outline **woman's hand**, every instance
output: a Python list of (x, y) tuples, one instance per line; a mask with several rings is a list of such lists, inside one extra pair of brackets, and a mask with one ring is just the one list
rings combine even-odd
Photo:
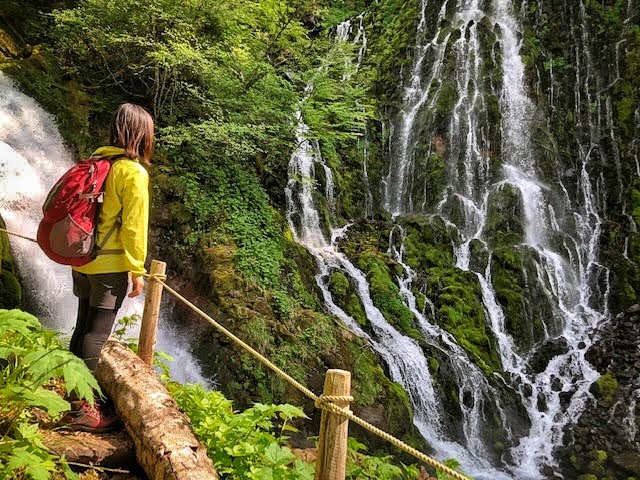
[(144, 287), (144, 277), (142, 276), (138, 276), (136, 277), (132, 277), (132, 290), (128, 295), (128, 297), (132, 298), (138, 296), (142, 291)]

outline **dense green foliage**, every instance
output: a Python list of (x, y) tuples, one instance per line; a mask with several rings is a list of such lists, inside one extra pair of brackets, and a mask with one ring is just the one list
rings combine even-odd
[[(232, 408), (232, 403), (217, 392), (207, 392), (201, 386), (169, 384), (172, 394), (191, 419), (195, 432), (208, 449), (208, 453), (219, 473), (229, 479), (313, 480), (314, 476), (314, 465), (305, 463), (286, 446), (287, 433), (298, 431), (291, 425), (291, 421), (300, 418), (307, 418), (303, 411), (291, 405), (273, 405), (257, 404), (242, 412), (235, 412)], [(415, 466), (394, 466), (390, 456), (380, 457), (365, 455), (366, 446), (350, 438), (346, 478), (352, 480), (383, 480), (416, 478), (419, 472)]]
[(56, 472), (70, 479), (78, 479), (77, 475), (71, 471), (65, 461), (54, 455), (44, 446), (34, 411), (35, 408), (55, 419), (71, 407), (54, 389), (55, 382), (64, 381), (67, 392), (74, 392), (81, 398), (93, 399), (94, 391), (100, 391), (98, 384), (84, 362), (62, 347), (56, 333), (44, 330), (35, 317), (19, 310), (0, 310), (0, 478), (44, 480)]
[[(394, 224), (375, 212), (389, 141), (389, 129), (400, 107), (401, 88), (412, 61), (420, 1), (236, 0), (221, 3), (210, 0), (91, 0), (44, 2), (33, 2), (25, 29), (44, 43), (30, 58), (7, 67), (29, 92), (58, 117), (66, 139), (85, 154), (106, 137), (106, 125), (114, 106), (123, 101), (139, 102), (155, 114), (158, 127), (158, 149), (152, 174), (154, 255), (169, 261), (169, 269), (202, 303), (243, 338), (300, 380), (318, 387), (323, 369), (345, 365), (353, 371), (356, 396), (363, 407), (385, 404), (392, 429), (410, 437), (411, 432), (397, 424), (411, 417), (407, 395), (386, 378), (377, 358), (358, 340), (343, 332), (322, 308), (315, 282), (313, 258), (293, 241), (284, 213), (284, 190), (290, 153), (295, 150), (299, 110), (333, 175), (336, 191), (334, 206), (320, 199), (322, 220), (335, 225), (352, 218), (375, 217), (358, 221), (340, 246), (368, 277), (372, 301), (390, 323), (419, 342), (421, 336), (412, 313), (398, 294), (402, 269), (387, 252)], [(579, 9), (570, 2), (528, 2), (525, 6), (522, 57), (537, 110), (532, 140), (542, 182), (561, 175), (569, 198), (578, 197), (576, 175), (588, 122), (611, 115), (615, 136), (599, 139), (591, 172), (607, 195), (600, 212), (607, 220), (600, 243), (602, 264), (611, 265), (611, 312), (634, 303), (640, 291), (640, 237), (640, 188), (637, 179), (626, 184), (618, 180), (636, 177), (640, 51), (640, 28), (631, 20), (624, 0), (584, 0)], [(487, 242), (474, 242), (468, 273), (454, 266), (454, 246), (461, 241), (440, 217), (401, 219), (406, 234), (404, 262), (418, 274), (412, 287), (421, 311), (452, 335), (486, 374), (502, 371), (494, 338), (487, 323), (477, 275), (491, 268), (491, 283), (505, 316), (505, 328), (522, 352), (558, 331), (557, 316), (544, 288), (534, 286), (536, 252), (524, 245), (523, 202), (518, 191), (505, 185), (487, 197), (489, 215), (482, 233)], [(295, 394), (246, 354), (229, 355), (229, 346), (207, 331), (197, 341), (222, 389), (239, 403), (289, 401)], [(439, 203), (449, 167), (448, 120), (459, 95), (452, 73), (454, 52), (448, 51), (430, 116), (415, 155), (422, 167), (416, 180), (430, 187), (423, 200), (428, 207)], [(500, 55), (494, 26), (487, 17), (477, 23), (482, 53), (480, 82), (492, 87), (481, 122), (486, 126), (486, 159), (500, 165)], [(357, 291), (343, 272), (330, 272), (329, 288), (337, 304), (366, 330), (370, 327)], [(362, 11), (371, 42), (361, 64), (353, 38), (337, 46), (333, 40), (337, 24), (351, 18), (354, 28)], [(454, 423), (461, 407), (457, 387), (447, 378), (446, 361), (424, 347)], [(436, 22), (442, 2), (426, 2), (427, 34), (460, 35), (452, 19), (455, 2), (449, 2), (444, 21)], [(2, 265), (0, 281), (8, 292), (0, 301), (19, 302), (13, 274)], [(614, 379), (604, 375), (592, 390), (605, 402), (615, 390)], [(274, 471), (294, 459), (270, 446)], [(17, 1), (3, 0), (4, 11), (25, 18)], [(591, 64), (576, 56), (585, 48), (595, 52)], [(584, 13), (589, 35), (583, 35), (578, 17)], [(591, 90), (576, 94), (576, 78)], [(576, 106), (580, 94), (593, 101)], [(316, 180), (321, 188), (327, 182), (321, 172)], [(38, 18), (37, 8), (51, 13)]]

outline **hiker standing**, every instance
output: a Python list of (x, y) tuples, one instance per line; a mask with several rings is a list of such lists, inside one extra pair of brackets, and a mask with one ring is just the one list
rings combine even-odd
[[(109, 157), (113, 162), (105, 182), (104, 197), (98, 218), (96, 243), (101, 246), (95, 259), (81, 266), (72, 266), (73, 292), (78, 298), (78, 311), (76, 325), (70, 343), (71, 352), (83, 359), (91, 371), (95, 371), (102, 347), (111, 333), (117, 313), (123, 302), (131, 279), (132, 287), (129, 297), (135, 297), (142, 292), (144, 284), (142, 275), (146, 272), (144, 265), (147, 252), (149, 209), (149, 176), (143, 165), (149, 165), (154, 141), (154, 123), (149, 113), (140, 106), (128, 103), (120, 106), (115, 114), (111, 128), (111, 145), (99, 148), (93, 153), (93, 157)], [(92, 431), (103, 431), (112, 425), (113, 420), (102, 403), (96, 402), (94, 408), (84, 401), (64, 419), (69, 426)]]

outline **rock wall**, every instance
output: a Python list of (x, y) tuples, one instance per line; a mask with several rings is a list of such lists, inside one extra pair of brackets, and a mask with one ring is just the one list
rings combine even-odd
[[(5, 232), (0, 232), (0, 309), (11, 309), (20, 307), (22, 302), (22, 289), (18, 277), (17, 267), (11, 253), (8, 236)], [(0, 216), (0, 228), (7, 228)]]
[(640, 350), (637, 344), (640, 337), (640, 304), (636, 304), (614, 318), (599, 331), (597, 339), (587, 353), (587, 358), (602, 376), (591, 385), (591, 392), (595, 395), (576, 423), (565, 434), (564, 447), (558, 452), (566, 478), (584, 478), (579, 475), (594, 475), (598, 478), (626, 479), (640, 477)]

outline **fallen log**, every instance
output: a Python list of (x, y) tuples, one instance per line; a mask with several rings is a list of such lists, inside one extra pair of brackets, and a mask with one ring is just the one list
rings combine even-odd
[(198, 441), (193, 433), (188, 417), (180, 411), (177, 404), (157, 377), (154, 371), (122, 343), (111, 339), (104, 345), (95, 374), (102, 389), (112, 400), (118, 413), (134, 443), (137, 461), (150, 480), (219, 480), (218, 475), (206, 453), (206, 448)]

